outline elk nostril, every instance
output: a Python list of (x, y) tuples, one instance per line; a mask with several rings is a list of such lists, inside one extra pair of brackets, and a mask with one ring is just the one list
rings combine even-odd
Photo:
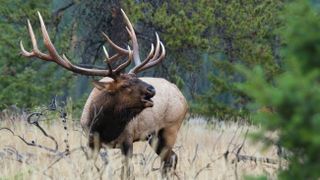
[(153, 96), (155, 94), (155, 90), (153, 86), (149, 86), (147, 89), (148, 93), (152, 94)]

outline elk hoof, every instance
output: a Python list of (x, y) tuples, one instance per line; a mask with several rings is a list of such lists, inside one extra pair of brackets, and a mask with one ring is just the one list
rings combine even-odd
[(162, 174), (165, 178), (167, 176), (176, 169), (176, 167), (178, 159), (177, 155), (172, 151), (172, 155), (165, 161), (164, 162), (162, 168)]

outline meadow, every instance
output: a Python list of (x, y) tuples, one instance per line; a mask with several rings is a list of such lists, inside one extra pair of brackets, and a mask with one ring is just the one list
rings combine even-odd
[[(120, 179), (123, 158), (119, 149), (103, 149), (97, 158), (94, 158), (86, 146), (87, 141), (85, 136), (82, 132), (78, 121), (68, 120), (73, 117), (63, 118), (56, 116), (52, 116), (39, 121), (39, 127), (27, 122), (27, 115), (11, 115), (3, 116), (1, 121), (0, 142), (0, 169), (1, 179)], [(277, 171), (283, 164), (277, 154), (277, 148), (273, 147), (266, 149), (258, 142), (253, 143), (249, 137), (251, 133), (256, 131), (260, 128), (232, 122), (215, 122), (208, 124), (200, 117), (194, 117), (186, 120), (180, 131), (174, 150), (178, 155), (179, 160), (176, 171), (172, 173), (170, 179), (242, 179), (248, 176), (265, 176), (271, 179), (276, 179)], [(133, 176), (136, 179), (161, 179), (160, 166), (160, 160), (146, 142), (139, 142), (134, 144), (134, 153), (132, 161), (133, 167)], [(275, 136), (275, 133), (270, 133), (270, 136)]]

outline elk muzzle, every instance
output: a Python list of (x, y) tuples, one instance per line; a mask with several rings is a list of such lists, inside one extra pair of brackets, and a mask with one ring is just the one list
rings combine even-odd
[(145, 93), (144, 97), (142, 98), (142, 102), (144, 102), (144, 106), (147, 107), (153, 107), (153, 101), (151, 99), (155, 94), (155, 89), (154, 87), (150, 85), (150, 86), (147, 87)]

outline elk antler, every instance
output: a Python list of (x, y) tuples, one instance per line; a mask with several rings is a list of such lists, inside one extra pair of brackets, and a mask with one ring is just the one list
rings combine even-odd
[[(132, 49), (133, 59), (135, 63), (135, 67), (130, 70), (129, 73), (131, 73), (135, 74), (142, 71), (152, 67), (156, 65), (162, 61), (164, 59), (165, 55), (165, 49), (163, 44), (160, 40), (158, 35), (156, 32), (156, 47), (154, 51), (154, 46), (155, 45), (151, 44), (151, 49), (148, 56), (147, 56), (145, 60), (141, 63), (139, 52), (139, 47), (134, 29), (130, 21), (123, 10), (122, 8), (121, 10), (122, 14), (125, 20), (127, 25), (126, 29), (132, 41), (132, 43), (133, 51)], [(105, 51), (107, 58), (108, 62), (110, 63), (112, 62), (119, 57), (125, 55), (127, 55), (129, 51), (118, 46), (113, 42), (112, 41), (106, 34), (102, 33), (102, 34), (112, 47), (118, 51), (119, 52), (109, 58), (109, 54)], [(160, 52), (160, 46), (161, 48), (161, 55)]]
[[(127, 50), (120, 48), (115, 47), (119, 47), (114, 44), (111, 44), (119, 54), (110, 58), (107, 63), (108, 63), (109, 70), (94, 69), (90, 69), (84, 68), (74, 65), (68, 60), (64, 54), (61, 56), (59, 55), (50, 39), (43, 20), (41, 15), (38, 11), (38, 14), (41, 26), (42, 36), (43, 34), (44, 43), (49, 53), (49, 54), (42, 53), (38, 48), (37, 42), (30, 22), (29, 20), (27, 21), (29, 34), (30, 36), (33, 47), (33, 50), (30, 52), (26, 51), (23, 45), (22, 41), (20, 41), (21, 55), (28, 57), (36, 57), (43, 60), (48, 61), (52, 61), (66, 69), (79, 74), (91, 76), (111, 76), (118, 73), (125, 68), (131, 63), (132, 57), (132, 52), (129, 47)], [(110, 61), (118, 58), (125, 55), (128, 55), (128, 60), (122, 64), (118, 66), (114, 71), (109, 64)], [(112, 42), (111, 40), (108, 42)]]
[[(89, 69), (77, 66), (72, 64), (63, 53), (62, 58), (56, 50), (52, 42), (51, 41), (42, 18), (41, 14), (38, 12), (44, 43), (49, 53), (49, 54), (42, 53), (38, 48), (37, 43), (31, 24), (29, 20), (27, 21), (28, 25), (28, 29), (31, 40), (33, 47), (33, 51), (29, 52), (25, 50), (22, 41), (20, 41), (21, 55), (28, 57), (36, 57), (43, 60), (47, 61), (51, 61), (56, 63), (66, 69), (71, 71), (75, 73), (92, 76), (107, 76), (112, 77), (117, 74), (131, 64), (132, 57), (134, 61), (136, 66), (128, 72), (135, 74), (142, 71), (152, 67), (158, 64), (164, 59), (165, 55), (165, 49), (163, 44), (160, 40), (158, 35), (156, 32), (156, 49), (152, 43), (151, 45), (151, 49), (146, 59), (141, 63), (139, 52), (139, 47), (136, 35), (132, 25), (130, 21), (123, 10), (121, 8), (122, 15), (123, 15), (127, 25), (126, 29), (132, 41), (133, 50), (131, 51), (130, 47), (127, 49), (122, 48), (115, 44), (106, 34), (102, 32), (102, 34), (106, 40), (117, 53), (110, 58), (105, 48), (104, 47), (104, 51), (106, 56), (106, 61), (109, 70), (93, 69)], [(128, 60), (121, 64), (115, 69), (113, 70), (110, 64), (118, 59), (124, 56), (128, 56)]]

